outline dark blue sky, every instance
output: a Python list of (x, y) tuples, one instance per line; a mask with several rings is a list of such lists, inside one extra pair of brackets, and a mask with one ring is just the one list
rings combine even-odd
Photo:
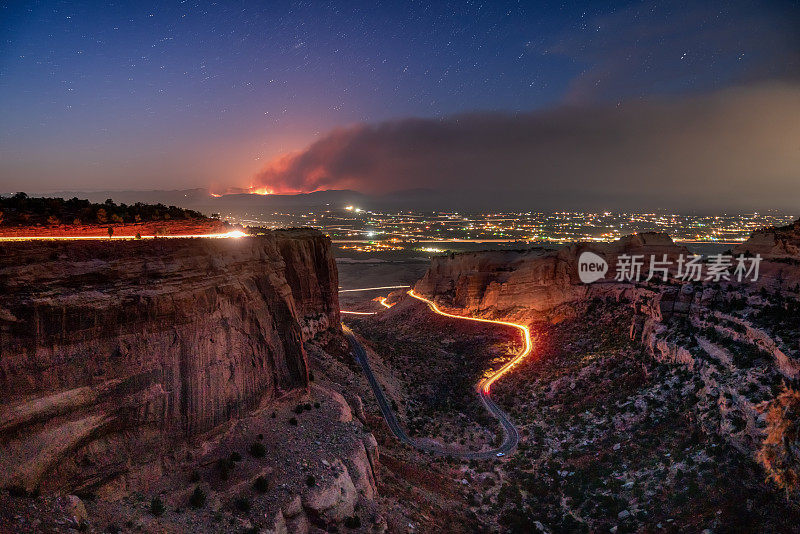
[(623, 105), (636, 100), (697, 94), (766, 79), (797, 79), (800, 19), (796, 2), (457, 2), (339, 2), (136, 2), (0, 2), (0, 190), (174, 188), (193, 186), (244, 186), (269, 160), (285, 152), (301, 149), (335, 128), (407, 117), (439, 118), (472, 111), (524, 112), (561, 106)]

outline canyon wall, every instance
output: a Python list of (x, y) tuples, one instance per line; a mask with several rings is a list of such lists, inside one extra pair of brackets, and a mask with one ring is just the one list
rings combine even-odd
[(753, 232), (748, 240), (732, 249), (734, 254), (754, 255), (758, 254), (764, 259), (761, 263), (759, 285), (770, 291), (787, 292), (787, 291), (800, 292), (800, 218), (791, 224), (781, 227), (767, 228)]
[[(615, 283), (616, 259), (619, 254), (643, 254), (648, 260), (652, 253), (660, 260), (665, 253), (672, 261), (680, 254), (689, 253), (685, 248), (674, 244), (666, 234), (644, 233), (627, 237), (612, 243), (589, 244), (581, 243), (555, 250), (541, 248), (519, 251), (488, 251), (455, 254), (434, 258), (428, 271), (414, 288), (418, 293), (434, 298), (441, 305), (479, 315), (525, 320), (556, 320), (571, 313), (574, 304), (595, 296), (613, 296), (630, 289), (630, 284)], [(578, 275), (578, 257), (585, 251), (591, 251), (607, 260), (609, 267), (605, 278), (592, 284), (582, 284)], [(643, 277), (648, 274), (647, 263), (642, 269)]]
[(782, 227), (767, 228), (753, 232), (748, 240), (733, 249), (736, 254), (742, 253), (747, 254), (760, 254), (766, 257), (775, 257), (800, 256), (800, 219), (790, 224)]
[(288, 391), (308, 386), (308, 372), (303, 340), (329, 328), (339, 329), (338, 280), (329, 240), (314, 230), (287, 230), (256, 237), (221, 239), (162, 239), (142, 241), (17, 242), (0, 244), (0, 449), (0, 486), (18, 486), (28, 490), (90, 487), (127, 470), (132, 464), (153, 460), (174, 445), (215, 430), (248, 411)]

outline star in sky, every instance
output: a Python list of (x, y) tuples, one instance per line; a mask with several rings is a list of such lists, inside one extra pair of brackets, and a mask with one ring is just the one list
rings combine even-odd
[(410, 116), (442, 118), (472, 111), (520, 113), (565, 104), (588, 105), (712, 90), (748, 80), (798, 75), (798, 33), (791, 23), (798, 7), (790, 2), (759, 6), (744, 2), (578, 2), (566, 4), (506, 2), (318, 3), (286, 2), (184, 2), (49, 2), (0, 4), (0, 156), (2, 173), (44, 189), (63, 173), (79, 183), (98, 186), (110, 179), (159, 184), (167, 172), (178, 185), (224, 179), (240, 180), (256, 171), (252, 161), (300, 148), (323, 132), (340, 126)]

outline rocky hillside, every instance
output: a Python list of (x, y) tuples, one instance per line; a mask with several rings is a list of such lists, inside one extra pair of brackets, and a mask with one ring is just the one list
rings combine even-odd
[(309, 377), (303, 341), (326, 329), (339, 330), (337, 274), (327, 239), (314, 230), (294, 230), (241, 239), (183, 239), (107, 242), (19, 242), (0, 245), (0, 444), (0, 486), (43, 491), (103, 487), (136, 465), (155, 459), (176, 445), (216, 430), (288, 391), (307, 388)]

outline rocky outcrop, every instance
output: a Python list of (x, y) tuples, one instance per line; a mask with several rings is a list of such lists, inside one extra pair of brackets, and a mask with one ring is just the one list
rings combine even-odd
[(425, 296), (433, 296), (440, 302), (449, 307), (467, 310), (471, 313), (512, 315), (519, 308), (544, 314), (564, 303), (584, 296), (587, 288), (573, 283), (572, 269), (567, 258), (557, 252), (543, 249), (533, 249), (526, 251), (500, 251), (465, 253), (434, 258), (429, 269), (415, 287), (415, 291)]
[(800, 292), (800, 220), (783, 227), (768, 228), (754, 232), (748, 240), (733, 249), (733, 254), (751, 256), (760, 255), (763, 259), (760, 264), (757, 284), (769, 291), (788, 292), (786, 291)]
[(326, 328), (339, 328), (337, 274), (327, 238), (313, 230), (292, 230), (239, 239), (163, 239), (143, 241), (20, 242), (0, 245), (0, 442), (0, 486), (20, 486), (28, 490), (90, 487), (129, 469), (131, 464), (152, 460), (178, 442), (211, 432), (242, 414), (290, 390), (308, 386), (308, 374), (303, 341)]
[(750, 255), (759, 254), (765, 257), (775, 257), (800, 256), (800, 218), (791, 224), (781, 227), (768, 228), (753, 232), (748, 240), (734, 248), (734, 254), (748, 254)]
[[(613, 243), (590, 244), (578, 243), (557, 250), (538, 248), (521, 251), (490, 251), (455, 254), (434, 258), (429, 269), (414, 288), (418, 293), (434, 298), (444, 306), (465, 310), (469, 313), (510, 318), (545, 319), (556, 320), (572, 312), (572, 304), (596, 296), (617, 298), (630, 285), (613, 283), (618, 255), (644, 255), (643, 278), (647, 276), (650, 257), (654, 255), (660, 261), (665, 253), (669, 259), (675, 260), (679, 254), (687, 254), (688, 250), (674, 244), (668, 235), (655, 233), (644, 233), (625, 237)], [(578, 257), (588, 250), (607, 260), (609, 268), (604, 278), (592, 284), (581, 284), (578, 273)]]

